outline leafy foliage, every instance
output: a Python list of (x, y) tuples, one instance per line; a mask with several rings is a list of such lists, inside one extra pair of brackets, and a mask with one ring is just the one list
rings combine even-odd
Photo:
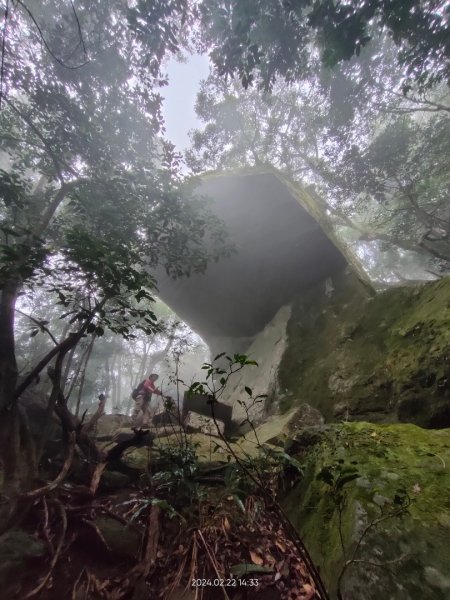
[(197, 480), (199, 473), (199, 464), (195, 446), (188, 442), (173, 446), (163, 446), (159, 448), (159, 458), (152, 465), (152, 469), (154, 473), (151, 478), (152, 485), (157, 493), (164, 493), (170, 496), (174, 495), (182, 505), (186, 500), (190, 506), (203, 498), (204, 492)]
[[(172, 146), (159, 137), (162, 129), (159, 87), (165, 84), (159, 66), (166, 53), (177, 51), (174, 34), (182, 25), (177, 16), (184, 3), (168, 8), (164, 3), (152, 4), (152, 40), (141, 41), (139, 11), (147, 10), (144, 2), (129, 10), (122, 2), (73, 4), (43, 0), (33, 12), (22, 2), (12, 7), (13, 14), (5, 43), (4, 97), (0, 120), (0, 136), (10, 167), (0, 172), (0, 286), (30, 293), (36, 286), (55, 297), (57, 303), (65, 309), (62, 316), (72, 326), (87, 320), (87, 332), (100, 336), (106, 329), (129, 338), (138, 328), (149, 334), (156, 332), (156, 318), (150, 307), (157, 284), (152, 273), (162, 268), (173, 278), (204, 270), (209, 259), (217, 258), (223, 251), (224, 232), (203, 201), (180, 191), (179, 161)], [(201, 242), (208, 236), (211, 253)]]
[(424, 87), (450, 79), (448, 39), (448, 8), (443, 0), (424, 3), (416, 0), (406, 2), (374, 0), (367, 2), (356, 0), (345, 3), (324, 2), (311, 0), (274, 3), (268, 0), (250, 4), (244, 0), (215, 2), (211, 0), (204, 0), (201, 5), (202, 23), (205, 30), (205, 46), (212, 47), (211, 56), (220, 76), (238, 76), (245, 88), (256, 80), (264, 89), (271, 89), (276, 78), (281, 77), (290, 83), (308, 78), (311, 72), (310, 59), (316, 47), (324, 64), (330, 67), (359, 55), (362, 49), (382, 33), (393, 40), (397, 48), (396, 60), (405, 70), (405, 90), (411, 81)]
[(449, 212), (446, 200), (448, 187), (448, 105), (425, 97), (404, 97), (400, 90), (402, 73), (392, 68), (392, 45), (385, 40), (364, 51), (361, 56), (329, 72), (316, 63), (317, 70), (309, 75), (307, 82), (289, 87), (276, 83), (269, 95), (254, 89), (242, 90), (237, 83), (225, 83), (219, 78), (210, 76), (202, 85), (195, 108), (205, 126), (192, 132), (192, 147), (187, 153), (187, 160), (192, 170), (238, 168), (244, 166), (262, 168), (274, 166), (291, 178), (309, 187), (322, 211), (327, 214), (347, 243), (352, 243), (369, 268), (370, 262), (385, 263), (387, 272), (403, 259), (405, 265), (411, 252), (420, 253), (429, 264), (445, 269), (450, 256), (448, 237)]

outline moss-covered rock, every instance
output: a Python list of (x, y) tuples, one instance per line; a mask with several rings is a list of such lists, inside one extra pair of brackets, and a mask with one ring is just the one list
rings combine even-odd
[(100, 483), (100, 490), (103, 492), (110, 492), (122, 489), (127, 487), (130, 483), (130, 478), (127, 474), (116, 471), (105, 470), (102, 475)]
[(151, 460), (152, 454), (152, 450), (147, 447), (135, 448), (137, 447), (131, 447), (130, 449), (126, 450), (122, 456), (121, 461), (127, 468), (133, 469), (138, 471), (147, 472), (148, 468), (148, 465)]
[[(392, 600), (442, 600), (450, 598), (450, 576), (448, 562), (450, 548), (450, 430), (429, 431), (410, 424), (377, 425), (366, 423), (348, 423), (327, 426), (319, 436), (309, 437), (306, 444), (296, 447), (305, 464), (305, 477), (285, 500), (285, 508), (320, 570), (326, 584), (335, 598), (338, 577), (344, 565), (343, 545), (347, 559), (351, 558), (362, 535), (362, 541), (354, 556), (356, 562), (348, 567), (342, 582), (344, 597), (354, 600), (378, 600), (383, 597)], [(338, 506), (331, 482), (344, 469), (356, 476), (342, 486), (345, 498), (341, 514), (341, 527)], [(412, 501), (404, 514), (397, 503), (405, 494)], [(364, 528), (383, 515), (387, 516), (363, 535)], [(399, 512), (403, 514), (388, 517)]]
[(333, 277), (332, 293), (326, 291), (323, 284), (311, 289), (293, 304), (288, 330), (289, 342), (279, 368), (280, 387), (284, 394), (281, 404), (281, 410), (287, 410), (298, 402), (307, 402), (319, 409), (327, 420), (342, 419), (361, 419), (377, 422), (412, 422), (425, 427), (450, 427), (450, 278), (414, 287), (392, 288), (375, 296), (353, 275), (347, 271)]
[(293, 441), (299, 432), (304, 432), (305, 428), (316, 428), (322, 426), (324, 422), (322, 415), (318, 410), (305, 403), (281, 415), (274, 415), (268, 418), (265, 422), (249, 432), (239, 439), (239, 445), (243, 447), (246, 451), (250, 451), (253, 447), (253, 453), (257, 452), (257, 449), (260, 444), (270, 444), (276, 446), (283, 446)]
[(132, 528), (125, 525), (110, 517), (100, 517), (96, 519), (95, 523), (101, 534), (110, 552), (119, 559), (134, 559), (138, 554), (142, 542), (141, 535)]
[[(122, 430), (125, 428), (131, 433), (132, 421), (130, 416), (119, 414), (105, 414), (101, 416), (96, 425), (96, 435), (99, 437), (107, 437), (112, 438), (116, 434), (118, 430)], [(88, 416), (86, 420), (90, 420)]]

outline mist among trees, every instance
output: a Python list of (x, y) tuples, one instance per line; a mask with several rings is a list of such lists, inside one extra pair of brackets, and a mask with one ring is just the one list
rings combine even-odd
[[(98, 395), (106, 394), (105, 412), (128, 415), (132, 412), (131, 391), (153, 371), (159, 372), (161, 389), (175, 398), (178, 378), (190, 385), (209, 356), (205, 342), (158, 298), (158, 277), (180, 280), (199, 274), (237, 251), (224, 224), (215, 214), (210, 200), (198, 191), (200, 177), (209, 172), (262, 172), (277, 169), (287, 180), (306, 189), (330, 223), (338, 239), (350, 249), (376, 290), (445, 277), (450, 267), (450, 8), (443, 0), (258, 1), (240, 0), (38, 0), (2, 0), (0, 16), (0, 444), (4, 490), (14, 495), (34, 490), (45, 469), (40, 461), (56, 414), (64, 432), (61, 449), (74, 447), (87, 463), (96, 451), (96, 464), (107, 463), (85, 428), (88, 417), (96, 412)], [(162, 112), (169, 59), (188, 60), (194, 54), (208, 55), (211, 74), (200, 84), (195, 109), (199, 124), (190, 134), (191, 145), (183, 154), (167, 139)], [(37, 440), (25, 406), (37, 398), (44, 405), (45, 421)], [(14, 525), (21, 502), (16, 501), (0, 531)], [(94, 469), (97, 485), (102, 471)], [(236, 365), (247, 364), (239, 354)]]

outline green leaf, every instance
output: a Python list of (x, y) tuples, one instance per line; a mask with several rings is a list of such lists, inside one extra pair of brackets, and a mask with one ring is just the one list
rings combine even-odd
[(245, 507), (242, 501), (237, 494), (234, 494), (232, 495), (235, 502), (238, 507), (242, 512), (244, 515), (245, 513)]
[(334, 476), (330, 468), (329, 467), (325, 467), (317, 474), (316, 478), (317, 480), (322, 481), (331, 486), (335, 485), (334, 484)]
[(304, 473), (303, 467), (300, 463), (299, 461), (292, 457), (288, 454), (283, 452), (281, 455), (283, 459), (296, 469), (299, 473), (303, 475)]
[(140, 508), (134, 512), (129, 522), (130, 523), (131, 523), (136, 520), (149, 505), (149, 503), (148, 501), (143, 504), (142, 504)]
[(178, 517), (183, 521), (185, 521), (184, 517), (173, 508), (167, 501), (162, 499), (152, 498), (151, 500), (151, 504), (154, 505), (158, 506), (169, 514), (169, 518), (172, 518), (176, 516)]
[(360, 473), (352, 473), (354, 474), (350, 474), (339, 477), (339, 478), (336, 483), (336, 489), (339, 490), (343, 488), (343, 486), (352, 481), (360, 477)]

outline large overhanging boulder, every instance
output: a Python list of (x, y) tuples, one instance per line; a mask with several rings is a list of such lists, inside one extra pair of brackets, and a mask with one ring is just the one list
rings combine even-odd
[(158, 283), (161, 298), (207, 342), (213, 352), (245, 352), (255, 337), (270, 322), (281, 307), (288, 304), (300, 293), (340, 270), (347, 264), (346, 251), (332, 235), (325, 212), (314, 198), (304, 190), (293, 186), (276, 171), (230, 174), (218, 173), (202, 177), (199, 192), (211, 199), (213, 212), (223, 220), (236, 251), (232, 256), (209, 265), (205, 273), (174, 280), (159, 274)]

